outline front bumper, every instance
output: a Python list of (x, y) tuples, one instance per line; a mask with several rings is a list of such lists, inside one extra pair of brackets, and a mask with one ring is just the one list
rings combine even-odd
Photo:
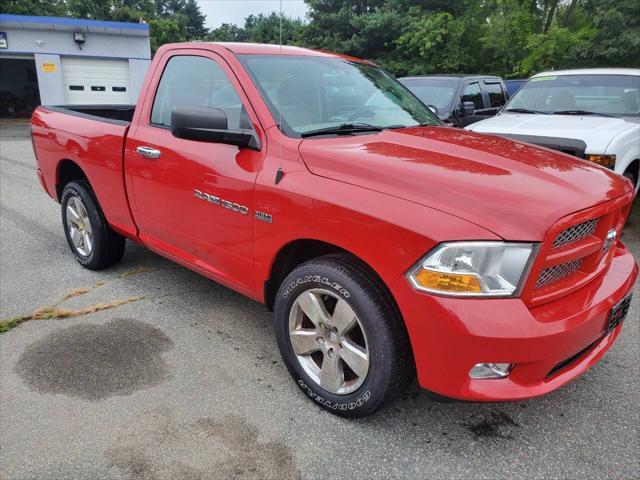
[[(609, 267), (604, 273), (584, 287), (564, 297), (530, 309), (521, 299), (455, 298), (424, 294), (413, 290), (406, 278), (398, 279), (392, 290), (405, 320), (412, 346), (419, 382), (422, 387), (443, 396), (456, 399), (476, 401), (506, 401), (523, 399), (542, 395), (560, 387), (584, 372), (599, 360), (616, 340), (623, 326), (619, 326), (605, 335), (605, 327), (611, 307), (625, 297), (633, 287), (638, 274), (638, 268), (631, 253), (620, 243)], [(470, 379), (469, 372), (474, 365), (481, 362), (514, 363), (514, 368), (506, 379)]]

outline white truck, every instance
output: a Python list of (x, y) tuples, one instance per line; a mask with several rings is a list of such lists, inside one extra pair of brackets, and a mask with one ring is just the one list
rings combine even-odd
[(543, 72), (534, 76), (510, 99), (497, 116), (473, 124), (465, 128), (472, 131), (498, 135), (558, 150), (584, 159), (608, 168), (626, 177), (634, 183), (637, 192), (640, 185), (640, 69), (602, 68)]

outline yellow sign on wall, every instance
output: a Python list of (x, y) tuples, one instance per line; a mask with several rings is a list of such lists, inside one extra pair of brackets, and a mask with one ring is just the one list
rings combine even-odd
[(42, 63), (42, 71), (48, 73), (52, 73), (56, 71), (56, 64), (54, 63)]

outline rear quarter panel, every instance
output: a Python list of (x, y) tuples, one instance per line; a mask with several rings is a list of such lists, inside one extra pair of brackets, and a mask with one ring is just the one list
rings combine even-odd
[(136, 237), (136, 228), (130, 213), (125, 188), (123, 173), (123, 152), (124, 140), (129, 127), (128, 122), (112, 121), (102, 121), (84, 116), (78, 116), (50, 110), (45, 107), (38, 107), (33, 114), (31, 122), (33, 144), (37, 162), (42, 174), (47, 192), (58, 202), (57, 188), (60, 178), (60, 168), (63, 160), (71, 160), (79, 166), (86, 176), (93, 190), (107, 220), (114, 229), (131, 238)]

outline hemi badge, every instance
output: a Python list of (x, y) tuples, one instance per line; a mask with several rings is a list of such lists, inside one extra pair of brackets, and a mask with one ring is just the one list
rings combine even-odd
[(255, 214), (256, 219), (267, 223), (272, 223), (272, 215), (264, 212), (256, 211)]

